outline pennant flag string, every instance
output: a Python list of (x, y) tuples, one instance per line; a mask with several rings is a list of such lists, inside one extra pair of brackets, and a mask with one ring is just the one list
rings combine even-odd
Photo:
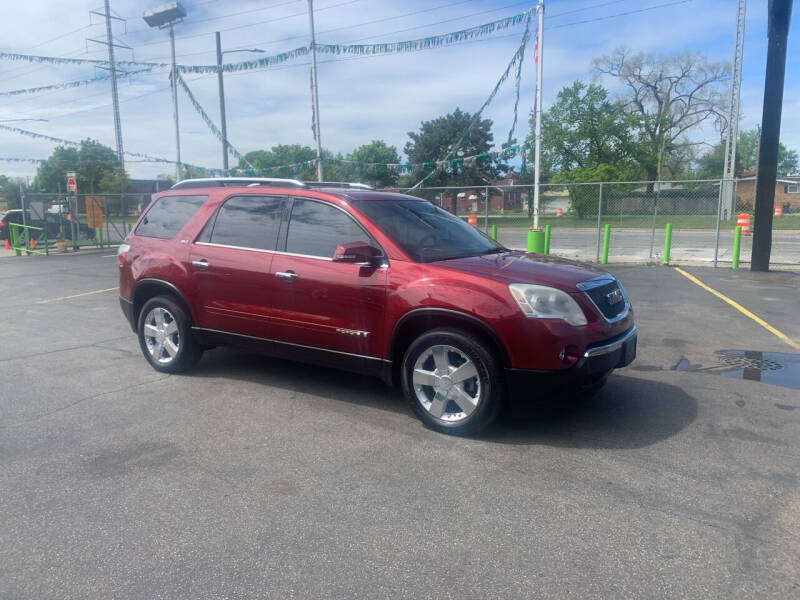
[[(525, 31), (519, 47), (487, 99), (474, 115), (470, 123), (462, 135), (445, 157), (445, 161), (449, 160), (452, 156), (456, 154), (485, 109), (492, 101), (508, 77), (513, 67), (521, 60), (524, 53), (525, 46), (529, 38), (529, 33), (530, 23), (533, 12), (528, 10), (525, 14)], [(433, 177), (440, 168), (437, 166), (415, 185), (405, 191), (407, 193), (424, 184), (424, 182)]]
[[(528, 22), (534, 8), (524, 12), (467, 29), (411, 40), (385, 43), (365, 44), (315, 44), (317, 51), (324, 53), (338, 55), (377, 55), (409, 52), (437, 48), (487, 36), (497, 32)], [(221, 68), (222, 72), (233, 72), (267, 68), (310, 54), (310, 44), (270, 56), (234, 63), (223, 64)], [(35, 63), (85, 65), (108, 67), (110, 63), (106, 60), (31, 55), (19, 53), (0, 52), (0, 60), (21, 61)], [(177, 65), (177, 70), (182, 73), (198, 74), (207, 73), (217, 73), (220, 69), (217, 65)], [(114, 61), (117, 66), (122, 67), (171, 68), (170, 63), (138, 61)]]
[[(63, 146), (76, 147), (80, 147), (82, 143), (46, 135), (11, 126), (0, 124), (0, 130), (4, 130), (8, 131), (36, 139), (40, 139), (53, 142)], [(137, 158), (144, 159), (144, 162), (153, 162), (171, 164), (176, 164), (176, 161), (164, 158), (151, 156), (146, 154), (124, 151), (125, 155)], [(181, 165), (187, 167), (211, 173), (216, 172), (216, 170), (181, 162)]]
[[(67, 89), (80, 87), (92, 84), (97, 82), (110, 80), (110, 76), (106, 75), (102, 75), (97, 77), (86, 79), (49, 85), (8, 91), (0, 92), (0, 96), (12, 96), (35, 93), (53, 90)], [(153, 67), (146, 67), (146, 68), (124, 73), (117, 74), (117, 80), (123, 77), (151, 71)]]
[(182, 77), (178, 72), (177, 80), (189, 99), (195, 109), (212, 132), (225, 146), (233, 156), (239, 160), (245, 162), (250, 168), (254, 168), (241, 153), (225, 138), (199, 103)]

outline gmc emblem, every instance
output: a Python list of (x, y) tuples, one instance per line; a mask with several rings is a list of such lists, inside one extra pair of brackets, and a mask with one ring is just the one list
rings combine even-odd
[(616, 289), (611, 292), (605, 295), (605, 297), (609, 305), (614, 305), (619, 302), (623, 301), (623, 296), (621, 290)]

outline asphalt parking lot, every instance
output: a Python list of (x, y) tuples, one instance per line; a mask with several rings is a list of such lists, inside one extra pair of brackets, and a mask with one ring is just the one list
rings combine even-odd
[[(165, 376), (149, 368), (117, 305), (115, 257), (107, 249), (73, 256), (0, 258), (0, 598), (361, 598), (618, 597), (787, 598), (800, 596), (800, 390), (716, 375), (717, 351), (730, 349), (799, 353), (783, 340), (670, 267), (610, 266), (633, 300), (640, 332), (638, 360), (615, 374), (599, 395), (585, 402), (545, 406), (526, 419), (503, 418), (478, 439), (455, 439), (426, 430), (392, 389), (375, 380), (226, 349), (210, 350), (190, 376)], [(758, 274), (688, 267), (684, 270), (757, 314), (793, 342), (800, 342), (800, 272)]]

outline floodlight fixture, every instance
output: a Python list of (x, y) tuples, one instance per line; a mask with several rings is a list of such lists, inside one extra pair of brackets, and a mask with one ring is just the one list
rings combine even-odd
[(150, 27), (164, 28), (176, 24), (186, 17), (187, 13), (181, 4), (177, 2), (170, 2), (146, 11), (143, 14), (143, 18)]

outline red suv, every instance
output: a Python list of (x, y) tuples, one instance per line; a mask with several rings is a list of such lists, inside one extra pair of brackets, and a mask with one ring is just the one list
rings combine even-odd
[(599, 387), (613, 369), (628, 365), (636, 355), (636, 333), (631, 306), (621, 285), (613, 277), (590, 267), (561, 259), (509, 250), (453, 215), (424, 200), (401, 194), (304, 182), (268, 180), (243, 186), (178, 184), (176, 189), (157, 194), (119, 250), (120, 305), (138, 338), (145, 358), (159, 371), (177, 374), (196, 363), (205, 348), (230, 344), (261, 350), (271, 355), (378, 376), (390, 384), (399, 382), (414, 411), (426, 425), (444, 433), (472, 434), (491, 422), (506, 399), (519, 395), (521, 383), (532, 401), (555, 388)]

